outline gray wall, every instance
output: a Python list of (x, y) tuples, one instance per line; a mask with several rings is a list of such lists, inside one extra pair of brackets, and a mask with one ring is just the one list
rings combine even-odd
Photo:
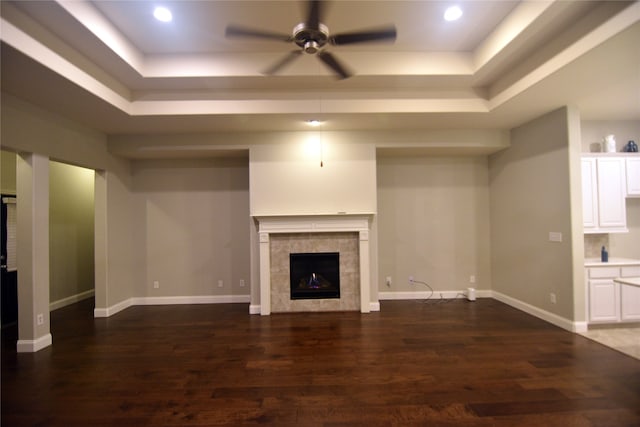
[[(571, 191), (568, 118), (567, 109), (562, 108), (512, 130), (510, 148), (490, 156), (489, 163), (492, 286), (493, 290), (505, 295), (567, 319), (574, 319), (573, 294), (573, 276), (571, 204)], [(564, 236), (561, 243), (549, 242), (549, 232), (560, 232)], [(550, 303), (550, 293), (556, 294), (557, 304)]]
[[(217, 295), (249, 295), (251, 287), (250, 262), (249, 170), (248, 159), (244, 158), (220, 159), (135, 161), (133, 165), (135, 272), (136, 296), (194, 296)], [(159, 281), (160, 288), (153, 288), (153, 281)], [(223, 287), (218, 286), (218, 280), (223, 280)], [(244, 280), (245, 286), (240, 288), (240, 280)]]
[[(378, 196), (379, 274), (379, 288), (380, 292), (428, 291), (424, 285), (409, 285), (407, 277), (412, 276), (417, 280), (426, 282), (436, 291), (461, 290), (471, 286), (481, 289), (491, 289), (490, 259), (488, 162), (486, 157), (381, 157), (377, 163)], [(392, 276), (393, 284), (388, 288), (384, 282), (387, 276)], [(470, 275), (476, 276), (477, 283), (470, 285)]]

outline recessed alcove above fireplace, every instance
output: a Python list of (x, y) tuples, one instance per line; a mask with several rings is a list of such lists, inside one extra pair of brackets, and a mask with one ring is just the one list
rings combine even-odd
[[(353, 215), (289, 216), (277, 216), (257, 217), (260, 247), (260, 314), (267, 315), (273, 312), (328, 311), (345, 311), (358, 310), (364, 313), (371, 312), (370, 289), (370, 262), (369, 231), (371, 214)], [(338, 255), (339, 293), (336, 297), (324, 295), (309, 299), (291, 299), (291, 254), (326, 254), (334, 253)]]

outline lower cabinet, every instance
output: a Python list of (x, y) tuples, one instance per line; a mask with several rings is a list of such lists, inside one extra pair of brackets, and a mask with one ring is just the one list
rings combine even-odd
[(636, 321), (640, 320), (640, 287), (624, 284), (620, 284), (621, 311), (620, 316), (622, 321)]
[(640, 287), (618, 283), (613, 280), (620, 277), (640, 277), (640, 266), (625, 266), (619, 267), (608, 266), (604, 267), (586, 267), (586, 279), (588, 298), (588, 315), (590, 323), (608, 323), (640, 321)]
[(619, 293), (619, 284), (611, 280), (589, 280), (589, 313), (591, 322), (617, 322), (620, 318), (618, 309), (620, 300)]

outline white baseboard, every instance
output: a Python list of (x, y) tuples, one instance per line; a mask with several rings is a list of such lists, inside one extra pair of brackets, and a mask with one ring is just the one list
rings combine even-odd
[[(379, 292), (378, 296), (380, 300), (409, 300), (416, 299), (420, 300), (429, 299), (445, 299), (466, 298), (466, 290), (433, 291), (433, 293), (428, 290), (426, 291), (410, 291), (388, 292)], [(492, 291), (488, 290), (476, 290), (476, 298), (492, 298)]]
[(104, 308), (94, 308), (94, 318), (104, 318), (112, 316), (120, 312), (133, 305), (133, 299), (131, 298), (120, 302), (110, 307)]
[(370, 311), (373, 312), (379, 312), (380, 310), (380, 303), (378, 302), (370, 302)]
[(42, 349), (52, 345), (52, 335), (49, 333), (37, 339), (33, 340), (17, 340), (17, 353), (31, 353), (36, 352)]
[(259, 305), (250, 305), (249, 308), (249, 313), (252, 314), (261, 314), (261, 306)]
[(89, 298), (93, 298), (95, 294), (95, 290), (92, 289), (87, 291), (58, 300), (50, 303), (49, 307), (50, 311), (53, 311), (67, 306)]
[(494, 299), (504, 303), (550, 323), (561, 328), (572, 332), (576, 332), (582, 322), (574, 322), (570, 320), (534, 306), (511, 297), (496, 291), (492, 291)]
[(192, 304), (207, 304), (230, 303), (250, 303), (250, 295), (222, 295), (218, 296), (213, 295), (209, 296), (180, 296), (158, 297), (134, 297), (118, 303), (110, 307), (98, 309), (94, 309), (94, 317), (98, 318), (105, 317), (109, 317), (129, 307), (139, 305), (169, 305)]
[(250, 303), (250, 295), (212, 295), (206, 296), (179, 296), (157, 297), (138, 297), (132, 298), (133, 302), (132, 305), (169, 305), (192, 304), (208, 304), (231, 303)]

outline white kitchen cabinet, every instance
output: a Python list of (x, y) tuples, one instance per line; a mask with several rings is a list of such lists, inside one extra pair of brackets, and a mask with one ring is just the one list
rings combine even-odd
[(640, 156), (630, 158), (626, 158), (626, 187), (627, 197), (640, 197)]
[(596, 157), (582, 158), (582, 192), (583, 214), (583, 222), (585, 231), (588, 229), (597, 229), (599, 224), (598, 219), (597, 188), (597, 172)]
[(604, 279), (600, 280), (589, 280), (590, 322), (617, 322), (620, 318), (618, 309), (619, 293), (619, 285), (611, 279)]
[(620, 316), (622, 321), (635, 321), (640, 320), (640, 287), (626, 284), (620, 284), (621, 311)]
[(588, 156), (582, 158), (582, 184), (583, 206), (583, 224), (585, 233), (597, 233), (628, 232), (626, 224), (626, 203), (625, 199), (627, 190), (626, 175), (626, 163), (624, 157)]
[(599, 265), (587, 267), (585, 272), (588, 300), (587, 304), (589, 323), (604, 323), (635, 322), (640, 321), (640, 287), (617, 282), (625, 278), (633, 278), (640, 277), (640, 264), (609, 265), (600, 262)]

